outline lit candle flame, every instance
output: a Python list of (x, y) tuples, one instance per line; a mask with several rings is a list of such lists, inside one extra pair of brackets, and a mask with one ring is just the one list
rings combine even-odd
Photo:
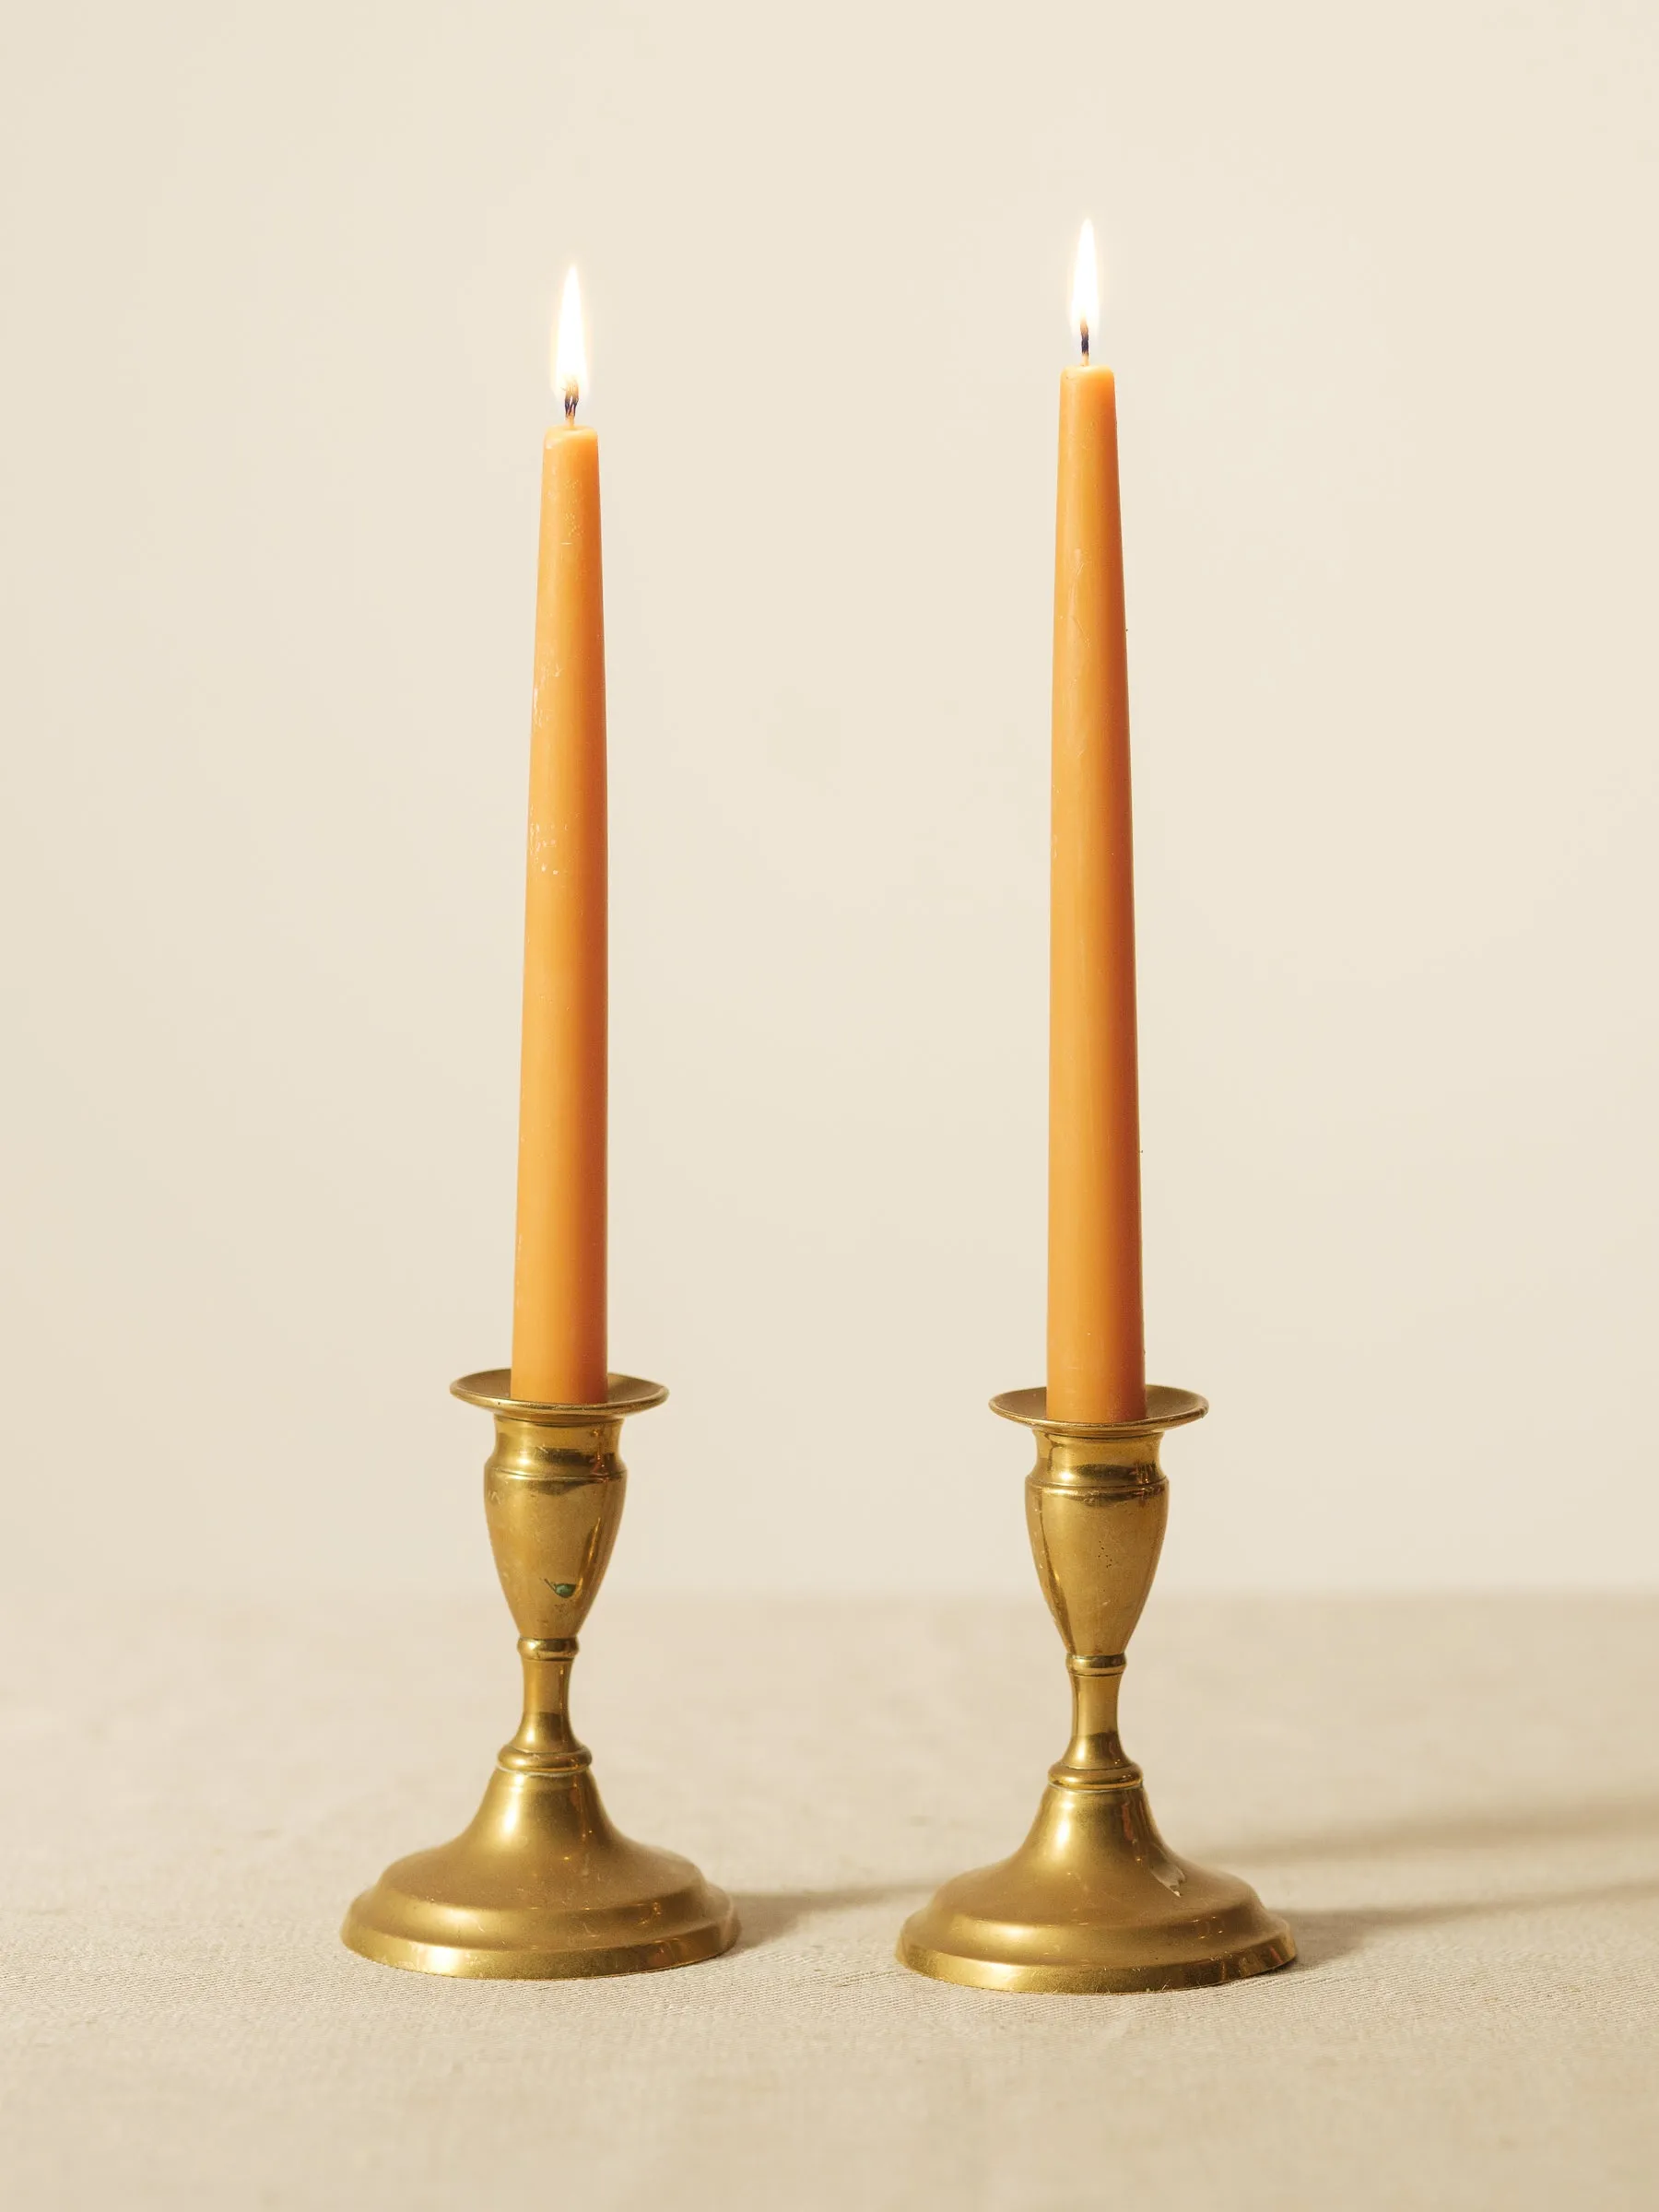
[(1081, 229), (1075, 265), (1072, 304), (1072, 319), (1080, 335), (1083, 359), (1089, 359), (1091, 333), (1099, 324), (1099, 290), (1095, 241), (1092, 221), (1085, 219)]
[(553, 386), (561, 398), (567, 421), (573, 418), (579, 400), (589, 388), (581, 301), (576, 270), (572, 265), (566, 277), (558, 323), (552, 369)]

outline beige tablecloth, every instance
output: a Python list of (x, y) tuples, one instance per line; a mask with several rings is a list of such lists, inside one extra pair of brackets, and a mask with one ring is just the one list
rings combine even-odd
[(11, 2206), (427, 2208), (505, 2206), (1073, 2212), (1094, 2206), (1246, 2208), (1651, 2206), (1659, 2200), (1659, 1600), (1155, 1601), (1131, 1657), (1124, 1729), (1171, 1843), (1243, 1872), (1296, 1922), (1303, 1959), (1288, 1972), (1216, 1992), (1116, 1998), (995, 1997), (929, 1983), (893, 1962), (898, 1922), (936, 1879), (1013, 1847), (1065, 1734), (1060, 1651), (1039, 1605), (650, 1605), (602, 1598), (576, 1677), (578, 1720), (619, 1824), (691, 1854), (740, 1899), (746, 1935), (724, 1960), (667, 1974), (582, 1984), (450, 1983), (369, 1966), (336, 1942), (341, 1908), (386, 1860), (462, 1826), (515, 1713), (511, 1631), (499, 1605), (419, 1602), (272, 1607), (29, 1606), (4, 1629), (4, 2156)]

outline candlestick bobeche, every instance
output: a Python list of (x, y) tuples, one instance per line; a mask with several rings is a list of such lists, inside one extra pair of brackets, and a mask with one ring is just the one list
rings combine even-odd
[(656, 1383), (612, 1373), (604, 1405), (554, 1406), (514, 1399), (506, 1370), (470, 1375), (452, 1386), (456, 1395), (494, 1414), (497, 1443), (485, 1469), (486, 1510), (496, 1566), (519, 1633), (525, 1694), (520, 1728), (501, 1752), (476, 1818), (454, 1841), (398, 1861), (350, 1907), (341, 1935), (348, 1947), (378, 1963), (475, 1979), (587, 1977), (674, 1967), (715, 1957), (735, 1941), (738, 1924), (729, 1900), (681, 1856), (633, 1843), (611, 1827), (591, 1773), (591, 1755), (571, 1732), (567, 1690), (580, 1630), (603, 1579), (620, 1520), (627, 1473), (617, 1450), (624, 1417), (660, 1405), (667, 1392)]
[(1066, 1648), (1074, 1706), (1072, 1741), (1053, 1768), (1031, 1832), (1009, 1860), (954, 1878), (904, 1924), (898, 1949), (900, 1961), (934, 1978), (994, 1990), (1032, 1993), (1145, 1991), (1206, 1985), (1274, 1970), (1295, 1958), (1292, 1932), (1241, 1879), (1183, 1863), (1166, 1848), (1150, 1816), (1140, 1769), (1126, 1758), (1117, 1732), (1117, 1703), (1126, 1645), (1149, 1594), (1166, 1527), (1168, 1484), (1158, 1457), (1163, 1431), (1202, 1418), (1207, 1403), (1190, 1392), (1150, 1386), (1146, 1419), (1108, 1424), (1050, 1420), (1045, 1389), (1018, 1390), (992, 1400), (994, 1411), (1035, 1431), (1038, 1461), (1027, 1482), (1027, 1522), (1040, 1582)]

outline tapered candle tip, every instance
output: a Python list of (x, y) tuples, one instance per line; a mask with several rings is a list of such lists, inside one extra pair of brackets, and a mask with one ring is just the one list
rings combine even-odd
[(1096, 249), (1092, 221), (1086, 219), (1082, 226), (1075, 264), (1071, 322), (1079, 334), (1083, 359), (1089, 359), (1091, 333), (1099, 326), (1099, 291)]
[(561, 400), (567, 420), (574, 418), (578, 402), (589, 388), (581, 300), (576, 270), (572, 265), (566, 277), (557, 327), (552, 367), (552, 383)]

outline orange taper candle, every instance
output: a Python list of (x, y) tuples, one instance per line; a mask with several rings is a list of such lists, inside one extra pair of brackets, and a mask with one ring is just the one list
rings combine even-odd
[(1078, 251), (1074, 308), (1083, 361), (1062, 371), (1053, 650), (1050, 1092), (1050, 1178), (1047, 1406), (1050, 1418), (1108, 1423), (1145, 1417), (1146, 1398), (1142, 1297), (1137, 1061), (1129, 729), (1115, 391), (1112, 370), (1090, 365), (1088, 342), (1099, 317), (1092, 226), (1085, 225)]
[(598, 448), (595, 433), (574, 419), (586, 380), (579, 296), (573, 269), (566, 280), (554, 369), (565, 419), (548, 432), (544, 448), (532, 718), (512, 1390), (517, 1399), (564, 1404), (603, 1403), (606, 1389), (607, 876), (606, 700)]

